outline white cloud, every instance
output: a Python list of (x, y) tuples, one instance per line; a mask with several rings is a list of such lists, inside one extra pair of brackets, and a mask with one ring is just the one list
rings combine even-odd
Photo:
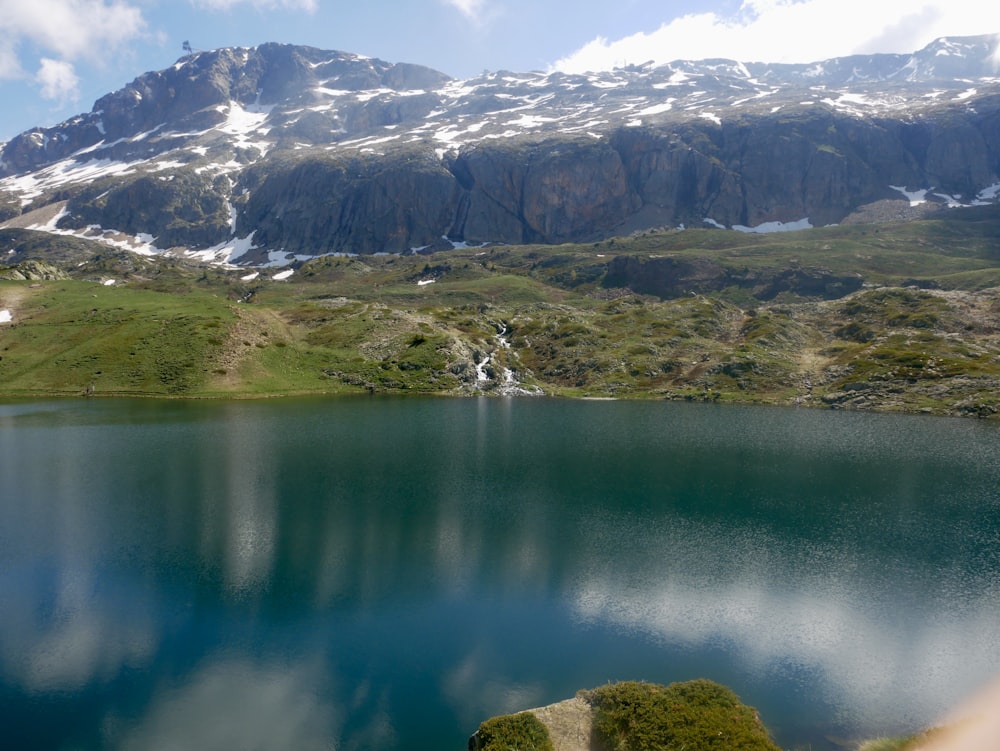
[(12, 40), (0, 35), (0, 80), (18, 78), (22, 76), (23, 72), (17, 56), (16, 48)]
[(727, 15), (711, 12), (688, 14), (663, 24), (658, 30), (614, 40), (599, 37), (553, 64), (554, 69), (570, 72), (605, 69), (650, 60), (663, 63), (679, 59), (731, 58), (743, 61), (780, 62), (810, 62), (843, 55), (879, 52), (913, 52), (940, 36), (976, 35), (1000, 30), (1000, 4), (984, 4), (979, 0), (792, 0), (745, 0), (737, 14)]
[(44, 98), (62, 103), (77, 100), (79, 79), (71, 62), (42, 58), (40, 67), (36, 75), (36, 80), (41, 86), (41, 94)]
[[(40, 96), (64, 104), (77, 101), (79, 81), (73, 62), (81, 59), (100, 65), (112, 54), (145, 33), (146, 23), (139, 8), (120, 0), (0, 0), (0, 79), (18, 79), (33, 80), (40, 88)], [(31, 46), (39, 56), (35, 75), (25, 72), (35, 65), (21, 60), (21, 46)]]
[(317, 0), (191, 0), (191, 4), (197, 7), (212, 10), (230, 10), (238, 6), (247, 5), (259, 10), (303, 10), (311, 13), (316, 11), (318, 6)]
[(485, 0), (442, 0), (445, 4), (457, 10), (469, 20), (478, 23), (483, 21), (486, 8), (486, 4)]
[(147, 27), (140, 8), (119, 0), (6, 0), (0, 0), (0, 48), (15, 50), (26, 40), (44, 52), (65, 60), (89, 59), (95, 61), (142, 35)]

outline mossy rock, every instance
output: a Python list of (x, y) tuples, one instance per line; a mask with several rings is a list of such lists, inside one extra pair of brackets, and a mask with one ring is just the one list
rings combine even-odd
[(732, 690), (707, 680), (696, 680), (667, 686), (638, 682), (624, 682), (608, 685), (589, 692), (588, 699), (596, 708), (594, 731), (599, 744), (608, 751), (764, 751), (778, 751), (754, 709), (743, 704)]
[(528, 712), (523, 712), (516, 714), (498, 716), (483, 722), (474, 736), (470, 739), (469, 746), (470, 751), (553, 751), (553, 745), (545, 725), (534, 715)]

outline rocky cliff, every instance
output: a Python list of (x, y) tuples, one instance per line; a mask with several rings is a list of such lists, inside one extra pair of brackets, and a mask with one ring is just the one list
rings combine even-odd
[(197, 53), (101, 98), (90, 112), (53, 128), (33, 129), (2, 146), (0, 190), (4, 217), (66, 200), (65, 211), (40, 229), (100, 238), (112, 231), (132, 236), (147, 249), (200, 253), (202, 257), (247, 262), (337, 252), (400, 252), (450, 243), (584, 243), (653, 227), (714, 226), (759, 230), (822, 225), (872, 217), (864, 208), (880, 201), (961, 205), (993, 201), (1000, 192), (1000, 83), (994, 63), (994, 37), (939, 41), (911, 56), (877, 55), (790, 66), (709, 61), (637, 66), (594, 75), (492, 73), (460, 82), (427, 68), (302, 47), (275, 44)]

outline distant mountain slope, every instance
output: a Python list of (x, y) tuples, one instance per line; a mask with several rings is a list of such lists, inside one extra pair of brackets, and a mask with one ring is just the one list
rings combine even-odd
[(280, 44), (196, 53), (99, 99), (91, 111), (52, 128), (37, 128), (16, 136), (0, 150), (0, 217), (16, 216), (17, 225), (77, 235), (144, 252), (173, 252), (217, 262), (282, 263), (326, 253), (373, 253), (449, 247), (455, 243), (589, 242), (652, 227), (712, 225), (758, 231), (917, 215), (923, 207), (993, 202), (1000, 193), (1000, 80), (996, 36), (942, 39), (911, 55), (852, 56), (803, 66), (715, 60), (636, 66), (588, 75), (495, 72), (462, 82), (418, 65), (394, 64), (353, 54)]

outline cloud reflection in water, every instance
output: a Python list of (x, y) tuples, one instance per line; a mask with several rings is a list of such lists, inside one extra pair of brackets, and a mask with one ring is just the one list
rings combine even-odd
[[(598, 541), (568, 596), (581, 622), (613, 624), (621, 629), (649, 634), (667, 645), (698, 648), (721, 643), (732, 656), (757, 674), (790, 666), (818, 672), (824, 677), (817, 682), (831, 708), (855, 725), (877, 727), (889, 717), (917, 728), (942, 713), (942, 697), (959, 697), (1000, 672), (1000, 590), (986, 578), (976, 594), (969, 593), (969, 583), (950, 578), (958, 572), (939, 571), (923, 581), (921, 591), (908, 593), (897, 562), (878, 560), (871, 551), (842, 547), (843, 541), (801, 549), (763, 529), (735, 530), (722, 523), (699, 523), (677, 520), (677, 525), (634, 536), (628, 551), (614, 557), (604, 545), (610, 542), (598, 523), (589, 529)], [(655, 567), (639, 565), (638, 560), (659, 560)]]
[(197, 749), (201, 751), (271, 751), (275, 749), (293, 749), (305, 751), (325, 751), (335, 748), (340, 717), (335, 707), (322, 698), (325, 690), (323, 676), (311, 665), (258, 664), (244, 660), (222, 660), (203, 666), (180, 685), (161, 687), (144, 716), (132, 726), (120, 720), (111, 719), (104, 725), (111, 729), (112, 736), (105, 739), (106, 745), (124, 751), (175, 751), (181, 749)]

